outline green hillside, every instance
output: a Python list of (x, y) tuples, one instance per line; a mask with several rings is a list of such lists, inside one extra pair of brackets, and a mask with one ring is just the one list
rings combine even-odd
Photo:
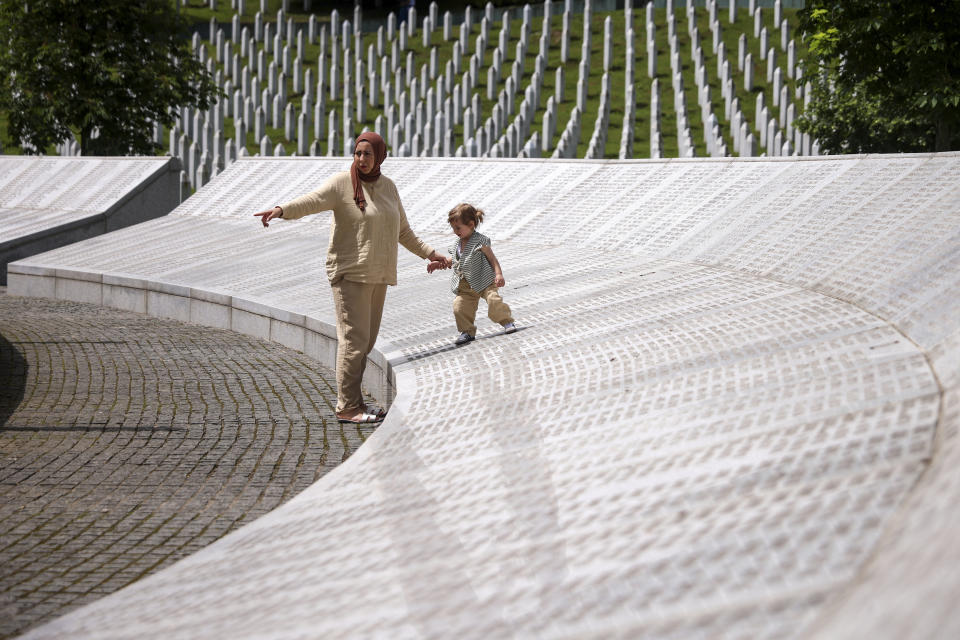
[[(651, 156), (651, 78), (648, 74), (646, 3), (636, 2), (632, 10), (594, 11), (588, 16), (591, 41), (587, 96), (575, 156), (583, 158), (598, 117), (603, 73), (605, 20), (612, 19), (613, 54), (609, 73), (610, 99), (603, 158), (618, 158), (623, 130), (627, 80), (628, 29), (633, 29), (634, 105), (632, 157), (643, 158)], [(547, 97), (555, 94), (558, 67), (564, 70), (563, 98), (555, 108), (556, 132), (551, 147), (555, 146), (575, 107), (585, 16), (579, 9), (584, 3), (575, 1), (569, 27), (569, 56), (565, 63), (561, 59), (564, 1), (552, 1), (549, 23), (543, 23), (544, 2), (530, 5), (529, 42), (521, 63), (523, 70), (515, 101), (518, 108), (536, 67), (542, 33), (548, 34), (540, 102), (529, 130), (541, 134)], [(779, 108), (774, 107), (775, 89), (767, 78), (767, 63), (761, 59), (761, 41), (755, 37), (755, 18), (749, 15), (746, 0), (740, 0), (735, 23), (730, 24), (728, 7), (719, 5), (715, 10), (742, 115), (758, 141), (761, 133), (754, 128), (757, 96), (762, 93), (767, 107), (782, 126)], [(225, 73), (224, 62), (241, 53), (241, 43), (232, 40), (235, 18), (240, 34), (244, 27), (253, 34), (261, 1), (245, 1), (243, 14), (237, 16), (229, 1), (187, 0), (180, 7), (194, 23), (209, 69), (221, 74), (221, 88), (233, 73)], [(490, 117), (515, 60), (523, 28), (524, 7), (491, 7), (493, 16), (475, 88), (469, 93), (480, 98), (480, 126)], [(424, 46), (422, 20), (430, 14), (429, 3), (418, 2), (416, 28), (399, 57), (399, 66), (407, 67), (407, 52), (412, 53), (415, 75), (436, 56), (438, 75), (429, 78), (429, 85), (436, 89), (448, 61), (452, 60), (465, 10), (457, 3), (437, 4), (438, 23), (430, 31), (429, 46)], [(657, 57), (656, 74), (660, 87), (660, 131), (662, 157), (680, 156), (675, 93), (672, 80), (667, 8), (653, 9)], [(676, 41), (686, 103), (686, 119), (691, 131), (695, 156), (708, 156), (707, 133), (698, 100), (693, 43), (687, 5), (675, 7)], [(318, 78), (318, 59), (322, 51), (329, 68), (332, 46), (330, 10), (315, 8), (328, 3), (313, 2), (317, 39), (306, 38), (311, 16), (300, 0), (291, 0), (280, 24), (285, 32), (289, 24), (305, 33), (301, 73)], [(726, 114), (717, 55), (713, 48), (709, 2), (693, 9), (693, 23), (700, 41), (712, 106), (728, 155), (736, 155), (730, 119)], [(797, 116), (802, 106), (802, 81), (788, 76), (780, 28), (775, 22), (774, 7), (764, 6), (760, 23), (769, 32), (769, 45), (775, 49), (782, 76)], [(375, 23), (387, 25), (387, 11), (366, 9), (360, 54), (367, 75), (368, 47), (378, 48)], [(502, 58), (501, 77), (488, 98), (488, 73), (503, 24), (503, 11), (509, 11), (509, 36)], [(353, 136), (365, 128), (374, 129), (377, 116), (387, 117), (383, 93), (375, 105), (368, 105), (361, 121), (352, 102)], [(460, 72), (469, 67), (487, 5), (472, 7), (472, 22)], [(271, 140), (270, 154), (279, 142), (287, 156), (297, 152), (297, 142), (287, 136), (282, 122), (275, 128), (268, 117), (263, 133)], [(747, 50), (752, 55), (754, 86), (749, 92), (744, 88), (744, 73), (738, 69), (738, 42), (742, 33), (746, 36)], [(324, 118), (336, 110), (338, 132), (343, 130), (344, 105), (343, 92), (331, 100), (328, 71)], [(781, 10), (799, 62), (806, 51), (796, 35), (796, 9)], [(291, 74), (286, 74), (286, 95), (295, 115), (300, 113), (306, 87), (295, 87)], [(268, 0), (263, 22), (274, 35), (283, 0)], [(252, 126), (247, 126), (244, 148), (252, 156), (262, 149)], [(224, 115), (220, 145), (234, 136), (236, 114)], [(463, 144), (474, 134), (459, 123), (453, 127), (455, 148)], [(265, 43), (261, 42), (239, 62), (252, 67), (252, 75), (256, 75), (256, 60)], [(354, 21), (352, 3), (340, 3), (338, 36), (344, 20)], [(326, 120), (319, 131), (319, 151), (326, 156), (329, 150)], [(443, 15), (448, 9), (452, 15), (452, 38), (444, 40)], [(270, 48), (266, 52), (266, 65), (275, 62), (282, 67), (282, 56)], [(294, 60), (297, 56), (296, 38), (284, 38)], [(159, 139), (170, 153), (170, 131), (163, 130)], [(394, 154), (400, 152), (389, 131), (383, 131)], [(225, 43), (218, 57), (216, 43), (218, 29)], [(384, 55), (390, 60), (392, 43), (385, 42)], [(325, 48), (321, 51), (321, 31), (326, 29)], [(459, 86), (463, 74), (454, 74), (453, 82)], [(315, 139), (313, 122), (309, 128), (310, 143)], [(223, 102), (232, 103), (233, 95), (223, 95)], [(375, 56), (376, 71), (381, 69), (380, 56)], [(269, 83), (264, 77), (259, 84), (260, 90)], [(335, 152), (343, 154), (342, 139)], [(757, 155), (766, 150), (758, 144)]]

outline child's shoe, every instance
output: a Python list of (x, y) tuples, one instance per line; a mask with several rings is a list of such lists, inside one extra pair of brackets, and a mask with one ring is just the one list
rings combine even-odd
[(510, 322), (503, 325), (505, 335), (506, 334), (510, 334), (516, 332), (517, 328), (513, 322)]
[(475, 337), (464, 331), (465, 332), (461, 332), (455, 341), (455, 345), (460, 346), (468, 343), (476, 339)]

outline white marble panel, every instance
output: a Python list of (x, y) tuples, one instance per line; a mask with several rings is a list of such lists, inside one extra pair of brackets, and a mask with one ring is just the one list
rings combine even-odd
[(41, 275), (18, 272), (12, 272), (8, 274), (8, 292), (13, 295), (52, 298), (56, 298), (56, 277), (51, 275)]
[(231, 329), (237, 332), (267, 340), (270, 338), (270, 318), (266, 316), (250, 312), (234, 307), (231, 316)]
[(304, 353), (317, 361), (325, 363), (335, 363), (337, 344), (335, 332), (332, 337), (320, 332), (306, 330), (304, 337)]
[(103, 284), (103, 294), (102, 304), (105, 306), (140, 313), (147, 313), (147, 291), (143, 288), (134, 288), (125, 286), (106, 284)]
[(62, 277), (57, 276), (56, 281), (55, 290), (57, 299), (94, 304), (98, 305), (102, 303), (102, 285), (98, 282), (94, 282)]
[(274, 319), (270, 321), (270, 334), (269, 339), (282, 345), (301, 352), (305, 352), (305, 335), (306, 331), (302, 324), (295, 324)]
[(165, 293), (160, 291), (147, 290), (147, 313), (153, 316), (178, 320), (184, 322), (189, 322), (191, 318), (191, 302), (188, 296)]
[(232, 329), (231, 324), (232, 312), (229, 304), (222, 304), (192, 297), (190, 301), (190, 322), (207, 326), (225, 329)]

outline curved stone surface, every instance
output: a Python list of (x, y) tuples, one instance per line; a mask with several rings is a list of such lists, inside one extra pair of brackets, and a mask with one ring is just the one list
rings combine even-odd
[(334, 372), (294, 351), (240, 334), (79, 303), (7, 296), (0, 290), (0, 604), (0, 637), (4, 638), (101, 597), (174, 563), (285, 502), (342, 462), (374, 429), (338, 424), (332, 412), (336, 401)]
[[(377, 362), (396, 384), (397, 396), (387, 421), (349, 461), (288, 504), (159, 574), (37, 630), (30, 636), (97, 635), (288, 637), (292, 635), (453, 636), (798, 637), (856, 623), (859, 593), (891, 598), (892, 586), (950, 592), (958, 581), (938, 573), (909, 573), (911, 559), (956, 556), (955, 536), (941, 536), (935, 551), (911, 519), (929, 505), (956, 503), (958, 483), (940, 456), (953, 448), (958, 414), (950, 409), (960, 378), (960, 154), (774, 160), (594, 162), (391, 159), (384, 169), (398, 183), (412, 226), (437, 245), (449, 243), (444, 212), (464, 199), (482, 207), (508, 282), (504, 294), (524, 329), (507, 337), (482, 324), (480, 341), (455, 350), (446, 275), (427, 277), (419, 260), (403, 255), (399, 286), (390, 291)], [(233, 327), (329, 356), (332, 312), (322, 276), (327, 217), (259, 228), (251, 213), (310, 189), (344, 159), (242, 159), (165, 218), (10, 266), (12, 291), (79, 299)], [(951, 615), (946, 607), (909, 612), (892, 605), (883, 609), (905, 625), (926, 614), (928, 631)], [(325, 544), (331, 538), (352, 541), (349, 554)], [(945, 481), (923, 490), (939, 469)], [(897, 637), (894, 625), (877, 634)], [(950, 525), (948, 513), (932, 521)]]
[(0, 215), (4, 223), (0, 236), (0, 285), (6, 284), (6, 266), (9, 262), (164, 215), (170, 212), (180, 201), (180, 160), (159, 157), (109, 158), (102, 157), (82, 158), (15, 156), (0, 156)]

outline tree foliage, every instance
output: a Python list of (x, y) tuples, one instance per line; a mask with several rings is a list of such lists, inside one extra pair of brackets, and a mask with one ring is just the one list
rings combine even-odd
[(154, 154), (159, 148), (151, 139), (153, 121), (171, 126), (175, 116), (169, 108), (184, 105), (208, 108), (217, 88), (199, 61), (191, 53), (185, 20), (169, 0), (0, 0), (0, 107), (8, 112), (10, 138), (29, 144), (38, 152), (67, 139), (71, 132), (78, 138), (83, 155)]
[(960, 148), (960, 0), (808, 0), (800, 15), (800, 27), (810, 50), (805, 64), (812, 83), (811, 103), (797, 125), (818, 140), (823, 150), (833, 153), (942, 151)]

